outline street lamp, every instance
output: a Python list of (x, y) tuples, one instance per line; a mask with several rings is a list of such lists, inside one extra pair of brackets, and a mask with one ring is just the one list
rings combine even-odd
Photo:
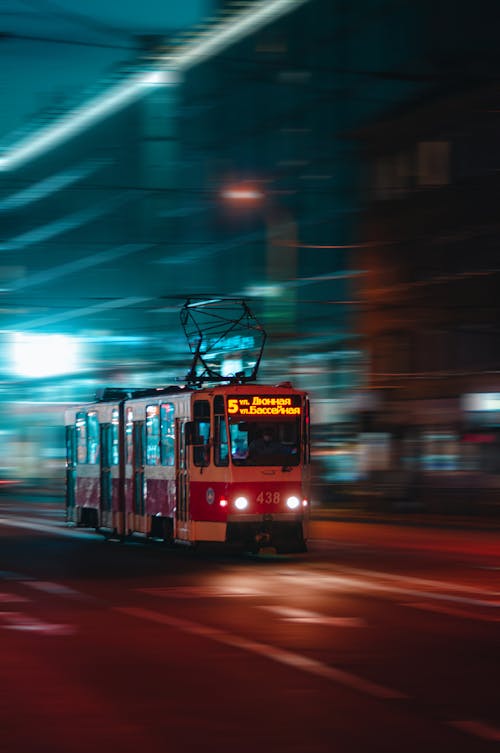
[(240, 186), (236, 186), (225, 188), (222, 192), (223, 199), (230, 202), (242, 202), (257, 203), (262, 202), (265, 198), (265, 194), (261, 191), (259, 189), (244, 185)]
[(294, 331), (296, 298), (295, 285), (284, 284), (295, 279), (297, 272), (297, 223), (287, 206), (277, 201), (275, 192), (264, 190), (251, 181), (227, 185), (221, 192), (222, 199), (234, 207), (262, 209), (266, 230), (266, 284), (248, 289), (253, 291), (257, 289), (265, 296), (269, 319), (276, 324), (279, 333), (286, 334)]

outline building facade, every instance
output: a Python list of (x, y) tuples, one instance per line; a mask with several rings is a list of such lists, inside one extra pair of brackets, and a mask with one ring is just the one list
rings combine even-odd
[[(358, 133), (362, 143), (366, 208), (363, 214), (360, 262), (358, 326), (368, 361), (365, 408), (359, 413), (366, 446), (385, 446), (385, 453), (366, 451), (366, 476), (379, 480), (381, 488), (397, 497), (440, 500), (446, 509), (465, 502), (469, 508), (482, 504), (500, 484), (500, 266), (498, 262), (499, 225), (497, 203), (500, 188), (499, 99), (494, 87), (477, 87), (459, 94), (439, 95)], [(429, 495), (429, 487), (439, 493)]]

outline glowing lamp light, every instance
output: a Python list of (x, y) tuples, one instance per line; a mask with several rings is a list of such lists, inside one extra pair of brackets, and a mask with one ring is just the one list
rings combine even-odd
[(38, 335), (18, 333), (14, 336), (12, 346), (13, 370), (17, 375), (34, 378), (54, 376), (73, 372), (77, 369), (78, 357), (78, 342), (72, 338), (61, 335)]
[(308, 501), (307, 499), (303, 499), (302, 504), (303, 507), (307, 507), (308, 505)]
[(228, 506), (228, 501), (225, 499), (221, 499), (219, 502), (219, 506), (222, 508), (224, 508)]
[(245, 510), (248, 506), (248, 500), (244, 497), (237, 497), (234, 503), (234, 506), (240, 511), (241, 511)]
[(248, 202), (263, 200), (264, 194), (257, 189), (246, 187), (236, 187), (228, 188), (222, 192), (223, 198), (230, 201), (243, 201), (241, 202), (250, 201)]
[(299, 498), (295, 496), (290, 496), (286, 501), (286, 505), (290, 510), (294, 510), (298, 508), (300, 506), (300, 502)]

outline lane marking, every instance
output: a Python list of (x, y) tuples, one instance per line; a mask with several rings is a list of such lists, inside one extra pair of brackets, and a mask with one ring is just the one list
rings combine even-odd
[(466, 593), (493, 598), (500, 596), (500, 591), (493, 591), (476, 586), (445, 581), (428, 579), (405, 575), (376, 571), (368, 571), (363, 569), (351, 568), (347, 568), (340, 566), (338, 569), (348, 573), (379, 578), (385, 578), (386, 580), (406, 583), (434, 588), (439, 588), (455, 592)]
[(126, 615), (168, 626), (186, 633), (202, 637), (255, 654), (263, 656), (267, 659), (331, 681), (376, 698), (389, 699), (405, 699), (409, 696), (391, 688), (371, 682), (341, 669), (327, 665), (317, 660), (289, 651), (280, 649), (271, 645), (257, 642), (198, 623), (178, 618), (142, 608), (130, 607), (115, 607), (114, 610)]
[(291, 622), (319, 624), (340, 627), (366, 627), (366, 622), (360, 618), (354, 617), (349, 617), (329, 616), (318, 613), (300, 609), (277, 606), (268, 606), (262, 605), (258, 608), (279, 614), (283, 620)]
[[(447, 601), (481, 607), (500, 608), (500, 593), (448, 584), (385, 574), (360, 571), (352, 571), (362, 573), (364, 578), (342, 575), (336, 576), (320, 574), (316, 575), (311, 573), (305, 574), (282, 573), (281, 577), (286, 580), (322, 589), (345, 588), (357, 589), (361, 591), (387, 593), (417, 597), (441, 601)], [(492, 597), (488, 599), (482, 599), (466, 596), (440, 592), (433, 590), (417, 589), (385, 582), (384, 581), (395, 581), (400, 583), (413, 582), (426, 586), (432, 585), (432, 589), (445, 586), (454, 591), (470, 592)], [(367, 580), (367, 576), (381, 577), (381, 582)]]
[(500, 615), (487, 614), (483, 614), (467, 611), (465, 610), (432, 603), (420, 602), (402, 602), (400, 606), (410, 607), (422, 610), (445, 614), (456, 617), (460, 617), (487, 622), (500, 622)]
[(47, 623), (34, 617), (15, 612), (0, 612), (0, 618), (7, 623), (2, 627), (8, 629), (26, 632), (39, 632), (47, 634), (60, 635), (69, 635), (76, 632), (75, 627), (70, 625), (64, 624)]
[(500, 729), (476, 720), (465, 720), (463, 721), (452, 721), (447, 723), (451, 726), (485, 740), (500, 742)]
[[(94, 602), (96, 601), (95, 597), (90, 596), (62, 584), (54, 582), (37, 580), (33, 576), (9, 571), (0, 571), (0, 579), (15, 581), (20, 583), (25, 587), (65, 597)], [(23, 600), (29, 600), (22, 597), (18, 597)]]
[[(309, 573), (315, 580), (336, 581), (342, 581), (346, 576), (360, 576), (367, 578), (383, 580), (406, 584), (428, 587), (432, 589), (442, 589), (453, 592), (473, 594), (490, 598), (500, 597), (500, 591), (493, 591), (472, 585), (462, 584), (458, 584), (454, 582), (426, 579), (413, 576), (377, 571), (346, 567), (341, 565), (335, 565), (335, 575), (319, 570), (310, 570)], [(286, 577), (304, 577), (304, 571), (291, 569), (287, 571), (281, 571), (279, 574)], [(342, 573), (346, 575), (338, 575)]]
[(31, 601), (26, 597), (19, 595), (6, 593), (4, 592), (0, 592), (0, 603), (24, 602)]
[(155, 596), (184, 599), (182, 598), (202, 598), (225, 597), (240, 597), (257, 596), (262, 595), (262, 592), (252, 588), (240, 587), (210, 586), (195, 586), (152, 587), (138, 588), (133, 590)]
[(24, 582), (26, 586), (42, 592), (75, 598), (88, 598), (83, 594), (71, 588), (59, 583), (29, 579)]

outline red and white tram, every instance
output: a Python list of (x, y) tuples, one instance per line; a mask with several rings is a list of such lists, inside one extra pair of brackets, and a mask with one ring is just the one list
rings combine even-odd
[(310, 460), (309, 405), (307, 394), (286, 382), (275, 386), (233, 383), (197, 388), (190, 386), (130, 391), (117, 389), (105, 391), (101, 400), (70, 409), (66, 415), (67, 459), (67, 518), (70, 523), (94, 528), (123, 537), (134, 534), (192, 544), (199, 542), (222, 542), (254, 551), (264, 547), (273, 547), (279, 552), (305, 551), (309, 510), (309, 466)]

